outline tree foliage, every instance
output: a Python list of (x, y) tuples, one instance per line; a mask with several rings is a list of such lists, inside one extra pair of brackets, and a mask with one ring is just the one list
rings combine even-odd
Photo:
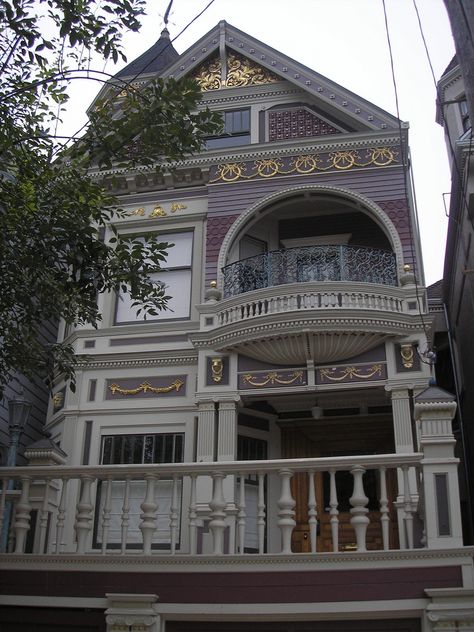
[[(123, 215), (116, 200), (88, 175), (90, 169), (113, 165), (130, 166), (140, 163), (159, 169), (163, 163), (179, 159), (200, 149), (204, 137), (215, 132), (219, 125), (219, 117), (206, 109), (198, 110), (200, 91), (192, 80), (156, 79), (138, 91), (113, 78), (111, 82), (114, 87), (92, 113), (85, 134), (69, 142), (56, 136), (57, 123), (68, 100), (68, 85), (79, 77), (100, 76), (90, 70), (95, 59), (125, 59), (121, 47), (121, 37), (126, 30), (138, 31), (145, 0), (0, 0), (0, 393), (15, 371), (29, 376), (49, 377), (54, 366), (73, 380), (76, 360), (71, 348), (65, 344), (41, 345), (37, 331), (45, 321), (63, 319), (70, 324), (90, 323), (95, 326), (101, 317), (97, 305), (97, 294), (127, 288), (138, 309), (152, 315), (167, 306), (165, 288), (150, 281), (150, 274), (156, 271), (165, 258), (167, 245), (150, 238), (134, 239), (122, 235), (113, 228), (113, 221)], [(107, 225), (115, 231), (113, 239), (105, 241), (100, 236)], [(139, 151), (130, 152), (132, 145), (138, 143)]]

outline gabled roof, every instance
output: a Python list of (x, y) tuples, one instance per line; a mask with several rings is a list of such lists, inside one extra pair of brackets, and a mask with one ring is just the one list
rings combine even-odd
[(208, 59), (218, 54), (223, 59), (226, 49), (248, 58), (263, 68), (280, 77), (282, 81), (288, 81), (313, 97), (320, 103), (321, 107), (334, 114), (337, 118), (352, 122), (355, 129), (377, 130), (384, 129), (398, 129), (400, 123), (396, 117), (320, 74), (312, 70), (225, 22), (222, 21), (176, 59), (166, 70), (166, 74), (177, 78), (192, 73)]
[(117, 73), (116, 77), (122, 78), (129, 77), (136, 77), (145, 74), (152, 74), (159, 75), (163, 74), (166, 68), (179, 58), (179, 54), (174, 48), (170, 40), (169, 31), (165, 28), (162, 32), (157, 42), (135, 60), (131, 62)]

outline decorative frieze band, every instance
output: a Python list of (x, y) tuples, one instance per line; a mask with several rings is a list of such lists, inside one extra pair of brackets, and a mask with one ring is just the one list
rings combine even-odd
[(303, 386), (307, 385), (307, 370), (296, 370), (257, 371), (250, 373), (239, 374), (239, 389), (275, 388), (289, 386)]
[(361, 156), (361, 152), (352, 149), (335, 151), (323, 154), (302, 154), (297, 156), (281, 157), (274, 157), (256, 160), (251, 163), (243, 162), (230, 162), (219, 165), (211, 169), (209, 184), (220, 182), (229, 183), (241, 180), (248, 180), (256, 178), (270, 178), (277, 176), (294, 174), (305, 175), (332, 170), (343, 171), (354, 168), (375, 167), (384, 167), (398, 162), (398, 151), (392, 147), (375, 147), (365, 149), (365, 155)]
[(186, 387), (186, 375), (180, 376), (172, 376), (148, 378), (144, 380), (141, 377), (139, 384), (137, 378), (122, 378), (119, 383), (111, 380), (107, 380), (106, 400), (134, 397), (174, 396), (179, 394), (184, 396)]
[(387, 377), (386, 365), (382, 363), (374, 363), (376, 364), (356, 365), (351, 365), (331, 367), (320, 368), (316, 370), (316, 383), (321, 384), (340, 383), (381, 380), (385, 380)]

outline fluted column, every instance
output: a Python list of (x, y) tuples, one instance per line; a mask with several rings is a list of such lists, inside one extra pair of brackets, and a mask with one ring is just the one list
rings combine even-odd
[(237, 441), (237, 407), (238, 397), (227, 400), (219, 401), (218, 410), (218, 430), (217, 461), (232, 461), (236, 459)]
[[(407, 386), (395, 386), (387, 385), (386, 390), (390, 392), (391, 396), (395, 449), (396, 453), (412, 453), (415, 451), (412, 426), (411, 401), (410, 391)], [(416, 476), (416, 472), (414, 468), (408, 469), (408, 479), (401, 469), (397, 470), (398, 495), (396, 500), (400, 548), (407, 548), (409, 544), (409, 539), (407, 535), (405, 509), (409, 509), (408, 515), (412, 515), (416, 508), (416, 503), (418, 498), (418, 494)], [(413, 506), (408, 507), (407, 502), (408, 497), (413, 498)], [(405, 486), (408, 480), (408, 488)]]
[[(239, 400), (239, 396), (231, 397), (225, 399), (221, 399), (218, 404), (218, 430), (217, 453), (217, 461), (234, 461), (237, 456), (237, 404)], [(235, 476), (227, 476), (223, 482), (223, 491), (226, 502), (227, 525), (229, 528), (229, 553), (235, 552), (236, 531), (236, 523), (238, 510), (235, 495)]]
[(200, 401), (198, 404), (198, 415), (197, 438), (196, 458), (197, 462), (210, 462), (214, 461), (215, 430), (216, 422), (216, 414), (215, 403), (212, 401)]

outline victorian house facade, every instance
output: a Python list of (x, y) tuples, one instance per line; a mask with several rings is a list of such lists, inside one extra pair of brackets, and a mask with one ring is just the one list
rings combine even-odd
[(0, 630), (144, 630), (173, 632), (197, 630), (431, 630), (474, 627), (473, 549), (463, 546), (457, 473), (451, 425), (456, 406), (452, 395), (430, 384), (427, 333), (430, 326), (418, 232), (408, 174), (408, 127), (390, 114), (222, 21), (186, 52), (178, 56), (165, 30), (153, 47), (119, 74), (137, 88), (154, 75), (195, 77), (202, 89), (203, 104), (222, 113), (223, 134), (208, 139), (206, 149), (159, 176), (147, 168), (128, 173), (118, 169), (92, 174), (116, 192), (127, 212), (115, 228), (128, 234), (152, 234), (174, 244), (158, 277), (172, 297), (167, 311), (145, 321), (138, 318), (126, 294), (100, 297), (103, 319), (98, 330), (86, 327), (60, 333), (88, 358), (79, 374), (75, 394), (58, 380), (47, 426), (52, 438), (27, 449), (28, 466), (2, 470), (1, 478), (20, 480), (14, 500), (3, 493), (1, 507), (15, 501), (8, 551), (1, 555)]

